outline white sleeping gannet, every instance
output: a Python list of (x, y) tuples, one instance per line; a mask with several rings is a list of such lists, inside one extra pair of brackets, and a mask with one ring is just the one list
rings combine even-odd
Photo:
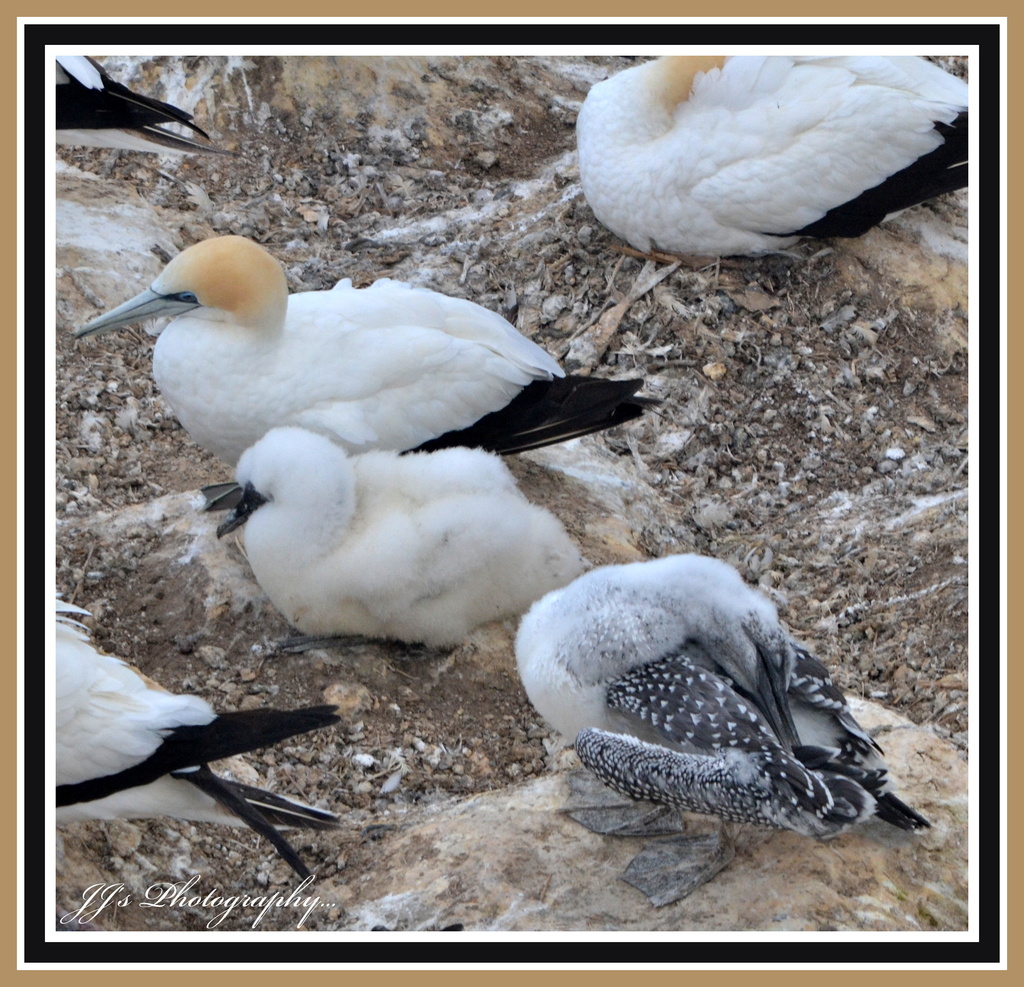
[(209, 769), (207, 762), (263, 747), (338, 722), (333, 705), (287, 711), (264, 709), (218, 714), (200, 696), (170, 694), (118, 658), (98, 652), (91, 644), (85, 627), (68, 614), (88, 614), (84, 609), (57, 599), (56, 670), (57, 689), (56, 738), (57, 822), (162, 816), (247, 826), (268, 839), (301, 878), (310, 872), (276, 827), (332, 828), (338, 824), (335, 815), (271, 793), (219, 777)]
[(240, 457), (236, 476), (244, 491), (241, 503), (218, 529), (219, 536), (245, 522), (245, 552), (257, 581), (277, 608), (298, 629), (309, 635), (364, 635), (444, 647), (460, 643), (476, 625), (522, 613), (536, 598), (576, 577), (586, 564), (555, 516), (524, 498), (506, 467), (495, 455), (463, 447), (408, 455), (379, 451), (352, 457), (323, 436), (297, 428), (278, 428), (271, 431)]
[(584, 101), (576, 126), (582, 189), (598, 220), (638, 250), (697, 255), (753, 254), (783, 249), (802, 237), (859, 236), (891, 214), (967, 184), (968, 89), (966, 83), (921, 58), (864, 56), (834, 57), (784, 56), (689, 57), (676, 55), (632, 67), (594, 86)]
[(539, 600), (522, 620), (515, 648), (520, 675), (531, 702), (550, 724), (574, 741), (579, 757), (603, 782), (622, 794), (736, 821), (787, 829), (822, 839), (875, 815), (904, 830), (930, 825), (890, 791), (881, 749), (859, 725), (823, 665), (790, 638), (778, 621), (774, 606), (725, 562), (695, 555), (676, 555), (648, 562), (597, 568)]
[[(114, 148), (162, 153), (201, 151), (226, 154), (232, 153), (212, 146), (207, 134), (192, 121), (192, 115), (172, 105), (132, 91), (109, 76), (98, 62), (86, 56), (57, 56), (56, 139), (58, 144)], [(167, 123), (184, 126), (207, 142), (165, 129)]]
[(473, 303), (387, 279), (357, 290), (347, 278), (330, 290), (288, 294), (282, 266), (260, 245), (236, 235), (202, 241), (176, 256), (148, 290), (77, 331), (81, 337), (160, 315), (177, 316), (161, 333), (154, 349), (153, 375), (170, 406), (195, 441), (229, 464), (273, 427), (292, 425), (325, 434), (348, 451), (433, 449), (454, 445), (479, 446), (497, 452), (517, 452), (599, 430), (638, 416), (648, 401), (631, 397), (643, 382), (566, 376), (554, 359), (495, 313)]

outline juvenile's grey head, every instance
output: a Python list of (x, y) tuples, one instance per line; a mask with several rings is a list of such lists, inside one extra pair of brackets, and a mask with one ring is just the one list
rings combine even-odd
[(570, 675), (584, 685), (612, 681), (637, 666), (683, 651), (696, 665), (726, 676), (760, 709), (783, 744), (792, 747), (798, 744), (786, 694), (795, 658), (789, 637), (778, 621), (776, 609), (764, 595), (748, 586), (733, 567), (717, 559), (694, 555), (677, 555), (637, 565), (608, 566), (590, 571), (561, 592), (546, 612), (544, 633), (553, 635), (552, 647)]

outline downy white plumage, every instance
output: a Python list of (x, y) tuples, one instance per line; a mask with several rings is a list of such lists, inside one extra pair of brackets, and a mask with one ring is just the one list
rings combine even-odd
[(523, 619), (515, 645), (519, 672), (530, 701), (555, 728), (573, 740), (582, 760), (603, 782), (623, 794), (732, 820), (789, 829), (809, 836), (828, 837), (874, 815), (902, 829), (916, 829), (930, 824), (891, 793), (881, 749), (859, 725), (822, 664), (792, 640), (779, 623), (774, 606), (725, 562), (695, 555), (678, 555), (643, 563), (596, 568), (538, 601)]
[(310, 872), (276, 827), (333, 828), (338, 819), (331, 813), (214, 775), (206, 762), (268, 746), (286, 738), (338, 722), (333, 705), (288, 711), (261, 709), (218, 715), (202, 697), (169, 693), (118, 658), (96, 651), (85, 628), (74, 616), (89, 612), (57, 599), (56, 664), (57, 697), (56, 736), (57, 822), (64, 823), (94, 819), (141, 818), (165, 815), (188, 820), (247, 825), (268, 839), (300, 877)]
[(288, 294), (282, 265), (261, 246), (236, 235), (199, 242), (176, 257), (146, 291), (77, 331), (81, 337), (160, 315), (178, 316), (162, 331), (154, 349), (153, 374), (166, 400), (195, 441), (229, 464), (273, 427), (295, 425), (326, 435), (348, 451), (433, 449), (456, 445), (477, 446), (497, 452), (517, 452), (599, 430), (638, 416), (648, 401), (632, 397), (642, 382), (566, 376), (554, 359), (495, 313), (468, 301), (386, 279), (357, 290), (347, 278), (330, 290)]
[[(60, 144), (113, 148), (161, 153), (201, 151), (230, 154), (210, 144), (208, 135), (192, 121), (192, 115), (172, 105), (132, 91), (111, 78), (99, 63), (87, 56), (57, 56), (56, 141)], [(166, 129), (168, 123), (180, 125), (192, 131), (199, 139)]]
[(443, 646), (456, 645), (478, 624), (520, 614), (544, 592), (571, 581), (586, 565), (556, 517), (524, 498), (505, 465), (493, 454), (462, 448), (404, 455), (379, 451), (351, 457), (324, 436), (295, 428), (273, 429), (241, 457), (236, 478), (244, 490), (242, 501), (217, 531), (221, 535), (245, 523), (244, 548), (255, 577), (272, 602), (294, 626), (309, 635), (361, 635)]
[(967, 84), (918, 57), (680, 56), (659, 59), (623, 71), (591, 88), (577, 119), (580, 184), (598, 220), (637, 249), (697, 255), (753, 254), (783, 249), (805, 236), (858, 236), (897, 211), (967, 184)]

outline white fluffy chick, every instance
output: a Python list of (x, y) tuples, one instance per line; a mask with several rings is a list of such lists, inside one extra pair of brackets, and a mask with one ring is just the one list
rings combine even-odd
[(351, 457), (326, 437), (300, 428), (274, 428), (241, 457), (236, 474), (244, 499), (217, 531), (221, 535), (245, 522), (244, 549), (260, 587), (292, 625), (309, 635), (363, 635), (441, 647), (459, 644), (476, 625), (521, 614), (539, 596), (570, 581), (586, 567), (583, 558), (555, 516), (525, 499), (507, 468), (494, 454), (462, 448), (404, 455), (378, 451)]

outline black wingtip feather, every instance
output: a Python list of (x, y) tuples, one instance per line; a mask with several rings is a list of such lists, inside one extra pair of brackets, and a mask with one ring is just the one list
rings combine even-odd
[(178, 727), (168, 734), (159, 748), (146, 760), (121, 772), (57, 788), (57, 805), (62, 806), (97, 800), (127, 789), (150, 783), (167, 774), (271, 745), (285, 739), (339, 722), (335, 706), (321, 706), (295, 710), (261, 709), (220, 714), (208, 724)]
[[(451, 431), (425, 442), (405, 453), (430, 452), (456, 447), (479, 448), (496, 454), (507, 455), (528, 451), (608, 429), (638, 418), (647, 410), (661, 404), (660, 400), (635, 395), (645, 382), (639, 379), (615, 380), (568, 375), (562, 378), (535, 381), (528, 385), (506, 406), (485, 416), (464, 429)], [(245, 497), (239, 484), (227, 482), (207, 485), (201, 488), (205, 511), (236, 510)], [(223, 533), (232, 529), (227, 522)]]
[(191, 114), (171, 104), (134, 92), (110, 77), (99, 63), (88, 59), (101, 75), (103, 90), (87, 88), (72, 76), (69, 82), (58, 86), (56, 105), (56, 130), (119, 130), (138, 133), (142, 138), (175, 150), (193, 150), (232, 155), (232, 152), (178, 133), (163, 129), (162, 124), (172, 123), (186, 127), (207, 142), (211, 141), (209, 135), (194, 122)]
[(208, 725), (179, 727), (165, 742), (165, 747), (172, 738), (181, 751), (182, 762), (179, 767), (216, 760), (265, 747), (295, 736), (339, 722), (336, 707), (327, 705), (293, 710), (261, 709), (223, 713)]
[(814, 237), (859, 237), (883, 221), (887, 216), (935, 197), (968, 186), (968, 150), (969, 116), (965, 109), (950, 124), (936, 123), (935, 128), (943, 137), (943, 143), (905, 168), (851, 200), (831, 210), (820, 219), (800, 229), (786, 232), (766, 231), (767, 235), (783, 237), (801, 236)]
[(644, 382), (638, 379), (617, 380), (569, 375), (565, 377), (531, 382), (506, 406), (485, 416), (469, 427), (447, 433), (420, 445), (412, 452), (427, 452), (459, 446), (477, 448), (504, 455), (527, 451), (607, 429), (639, 417), (646, 409), (661, 403), (655, 399), (635, 396)]

